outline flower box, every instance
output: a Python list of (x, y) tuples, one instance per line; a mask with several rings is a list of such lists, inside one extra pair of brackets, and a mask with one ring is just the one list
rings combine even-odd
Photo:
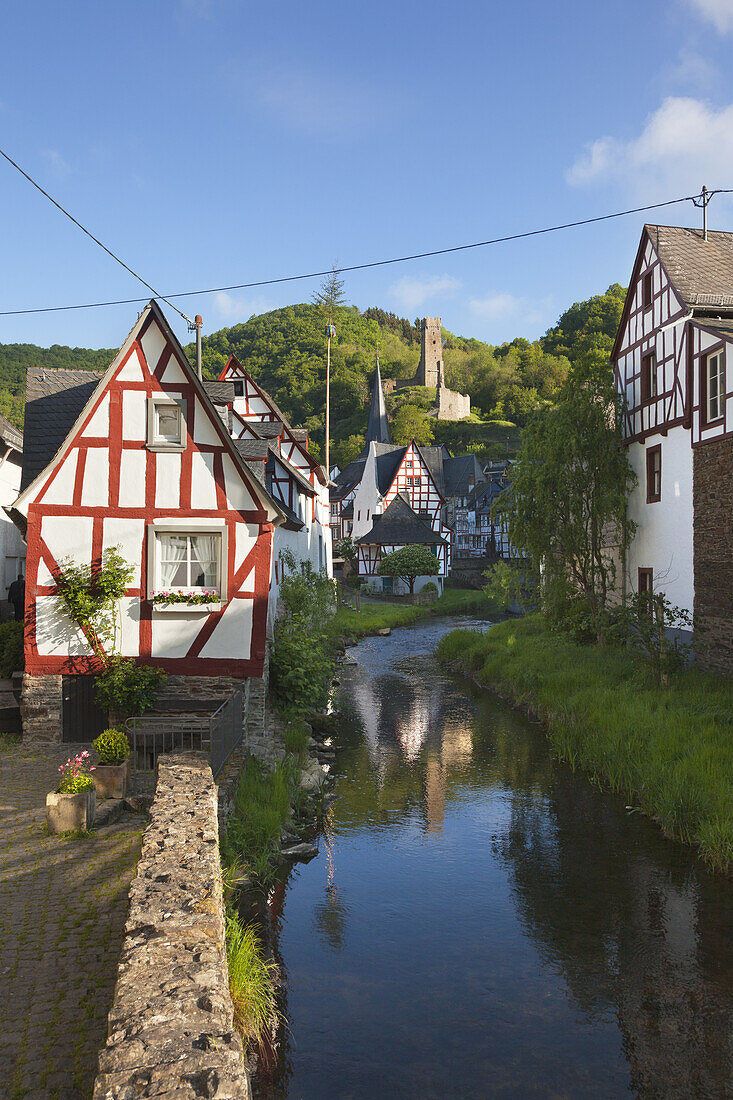
[(96, 765), (92, 778), (93, 778), (95, 793), (99, 799), (122, 799), (126, 795), (128, 772), (128, 762), (124, 761), (121, 765)]
[(65, 793), (51, 792), (46, 795), (46, 814), (49, 831), (53, 833), (61, 833), (89, 829), (93, 826), (96, 810), (96, 796), (94, 788), (75, 793)]
[(153, 603), (153, 612), (156, 614), (206, 613), (217, 612), (221, 610), (222, 606), (221, 602), (218, 601), (214, 603), (193, 603), (185, 602), (163, 603)]

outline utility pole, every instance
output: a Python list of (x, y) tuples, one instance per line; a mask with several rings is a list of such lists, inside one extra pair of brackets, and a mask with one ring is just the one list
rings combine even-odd
[(197, 314), (193, 323), (189, 321), (188, 328), (188, 332), (195, 332), (196, 350), (196, 369), (199, 380), (202, 380), (202, 316)]
[(330, 448), (330, 372), (331, 340), (335, 335), (335, 327), (330, 319), (325, 331), (327, 338), (327, 357), (325, 407), (325, 468), (327, 477), (330, 478), (330, 460), (329, 456)]
[(706, 185), (703, 185), (702, 190), (703, 227), (703, 240), (708, 241), (707, 220), (707, 208), (710, 198)]

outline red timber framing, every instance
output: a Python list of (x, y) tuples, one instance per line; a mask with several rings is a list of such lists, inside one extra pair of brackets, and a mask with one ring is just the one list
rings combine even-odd
[[(37, 620), (41, 603), (47, 616), (56, 587), (60, 563), (72, 549), (59, 542), (58, 530), (92, 531), (90, 540), (78, 536), (74, 560), (91, 560), (92, 567), (100, 567), (104, 547), (117, 544), (113, 533), (126, 529), (135, 533), (121, 551), (137, 572), (122, 601), (129, 616), (127, 639), (122, 631), (122, 654), (178, 674), (245, 677), (262, 676), (274, 525), (284, 517), (247, 469), (156, 303), (148, 305), (70, 432), (58, 454), (15, 503), (16, 510), (27, 516), (27, 566), (25, 648), (26, 670), (30, 673), (97, 673), (100, 663), (71, 638), (62, 640), (53, 653), (39, 652)], [(200, 613), (185, 611), (168, 618), (168, 635), (161, 630), (156, 643), (154, 623), (165, 619), (149, 600), (154, 580), (148, 575), (149, 545), (155, 520), (186, 525), (215, 520), (226, 537), (222, 542), (221, 580), (226, 577), (226, 594), (218, 611)], [(185, 446), (173, 456), (148, 446), (142, 411), (151, 395), (161, 393), (186, 401)], [(208, 644), (224, 622), (223, 643)], [(176, 624), (181, 624), (177, 638), (169, 647), (176, 655), (166, 655), (166, 638), (176, 638)], [(238, 643), (231, 643), (239, 624), (245, 624)], [(238, 604), (249, 600), (251, 617)], [(46, 529), (57, 531), (51, 547)], [(62, 528), (63, 519), (75, 522)]]
[(438, 547), (438, 558), (441, 568), (440, 576), (446, 576), (450, 567), (451, 530), (442, 523), (441, 515), (445, 502), (437, 487), (418, 445), (414, 441), (408, 446), (392, 482), (384, 497), (383, 510), (384, 512), (398, 493), (406, 497), (413, 511), (420, 517), (438, 534), (445, 540), (445, 546)]
[[(706, 326), (703, 318), (690, 325), (691, 333), (689, 375), (691, 383), (690, 417), (692, 447), (717, 439), (733, 436), (733, 318), (731, 322), (731, 334), (723, 334), (713, 326)], [(724, 371), (722, 395), (722, 416), (709, 423), (707, 417), (707, 358), (721, 351), (723, 352)]]
[[(664, 434), (685, 421), (688, 366), (687, 360), (688, 312), (678, 297), (646, 229), (640, 243), (618, 333), (612, 354), (617, 392), (625, 399), (624, 434), (626, 443), (642, 442), (651, 435)], [(648, 377), (651, 363), (654, 371), (654, 380)]]

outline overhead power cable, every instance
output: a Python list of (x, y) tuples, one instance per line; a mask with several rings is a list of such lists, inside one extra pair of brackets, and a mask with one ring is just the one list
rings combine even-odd
[[(159, 298), (168, 304), (191, 324), (190, 319), (170, 301), (175, 298), (199, 296), (307, 280), (326, 276), (333, 273), (342, 274), (444, 255), (544, 235), (569, 229), (610, 220), (691, 201), (696, 204), (702, 196), (702, 192), (611, 213), (469, 243), (423, 252), (300, 274), (160, 295), (147, 283), (78, 222), (52, 198), (6, 154), (0, 148), (0, 153), (53, 203), (88, 235)], [(12, 316), (145, 303), (148, 298), (129, 298), (56, 306), (0, 311), (0, 316)], [(714, 194), (733, 194), (733, 189), (718, 189), (706, 192), (708, 202)]]
[[(161, 295), (143, 278), (83, 225), (67, 210), (58, 202), (14, 160), (5, 151), (0, 148), (0, 154), (7, 161), (46, 198), (84, 233), (135, 278), (150, 290), (155, 298), (159, 298), (164, 301), (191, 325), (192, 323), (189, 317), (169, 301), (167, 297)], [(52, 310), (31, 310), (29, 311), (14, 311), (17, 312), (46, 312)], [(79, 307), (60, 307), (63, 308), (90, 308), (86, 306)]]

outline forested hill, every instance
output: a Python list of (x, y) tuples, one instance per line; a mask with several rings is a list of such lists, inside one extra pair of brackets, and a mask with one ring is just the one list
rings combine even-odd
[[(438, 426), (424, 415), (434, 401), (434, 392), (417, 389), (399, 390), (387, 399), (396, 442), (413, 435), (429, 442), (435, 429), (454, 449), (475, 440), (474, 450), (481, 451), (482, 428), (478, 421), (493, 421), (496, 430), (485, 432), (486, 438), (505, 437), (505, 426), (522, 425), (534, 409), (551, 402), (572, 361), (585, 352), (608, 356), (619, 323), (625, 290), (616, 283), (604, 294), (571, 306), (541, 340), (532, 342), (520, 337), (498, 347), (443, 331), (447, 385), (470, 394), (474, 415), (464, 430)], [(323, 318), (315, 304), (300, 304), (277, 309), (203, 338), (203, 368), (206, 377), (218, 377), (230, 354), (235, 354), (270, 393), (293, 423), (309, 427), (316, 447), (322, 442), (325, 389), (325, 346)], [(415, 375), (419, 359), (419, 321), (413, 322), (376, 308), (361, 312), (355, 307), (339, 307), (336, 318), (336, 337), (332, 344), (332, 432), (334, 460), (342, 464), (360, 450), (366, 422), (377, 349), (384, 379), (399, 382)], [(26, 367), (31, 366), (104, 369), (116, 352), (56, 346), (46, 349), (23, 344), (0, 346), (0, 411), (21, 428)], [(185, 350), (193, 361), (193, 344)]]

